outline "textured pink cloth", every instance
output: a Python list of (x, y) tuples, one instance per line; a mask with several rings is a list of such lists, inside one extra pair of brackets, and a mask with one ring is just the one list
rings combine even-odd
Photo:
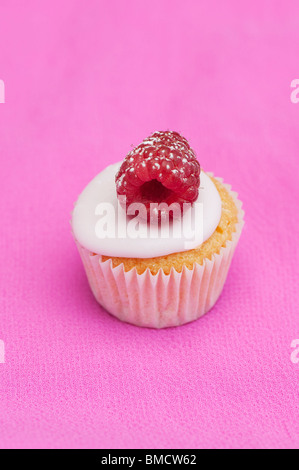
[[(1, 190), (0, 340), (5, 344), (5, 363), (0, 365), (0, 447), (277, 447), (299, 446), (298, 386), (299, 364), (291, 362), (291, 342), (299, 337), (298, 300), (299, 105), (290, 101), (292, 79), (299, 78), (299, 2), (245, 1), (126, 1), (72, 0), (30, 1), (2, 0), (0, 4), (0, 78), (5, 82), (5, 104), (0, 104)], [(100, 308), (90, 291), (68, 222), (74, 201), (87, 182), (108, 164), (123, 158), (129, 149), (153, 131), (168, 128), (181, 131), (196, 150), (202, 167), (229, 182), (243, 201), (247, 219), (222, 296), (212, 311), (200, 320), (182, 327), (158, 331), (123, 324)]]

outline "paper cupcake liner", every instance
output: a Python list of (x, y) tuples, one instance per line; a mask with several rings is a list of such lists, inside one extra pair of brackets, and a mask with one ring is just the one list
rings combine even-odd
[[(242, 205), (237, 193), (231, 190), (231, 186), (224, 183), (221, 178), (216, 178), (227, 189), (234, 200), (238, 210), (238, 221), (231, 240), (227, 240), (225, 246), (221, 248), (219, 253), (213, 254), (211, 260), (206, 258), (201, 265), (195, 263), (192, 271), (184, 266), (180, 274), (172, 268), (170, 274), (165, 274), (161, 268), (154, 276), (148, 269), (142, 274), (138, 274), (136, 268), (125, 273), (123, 264), (113, 268), (111, 259), (102, 262), (101, 255), (92, 253), (76, 242), (87, 276), (92, 291), (97, 301), (110, 313), (121, 320), (142, 327), (162, 328), (181, 325), (200, 318), (214, 306), (222, 291), (234, 252), (241, 234), (244, 223)], [(207, 173), (212, 177), (212, 173)]]

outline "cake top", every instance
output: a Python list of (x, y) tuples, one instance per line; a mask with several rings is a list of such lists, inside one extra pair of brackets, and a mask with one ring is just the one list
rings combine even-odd
[(75, 238), (82, 246), (95, 253), (107, 256), (118, 257), (149, 258), (190, 250), (198, 247), (212, 235), (218, 225), (221, 215), (221, 200), (215, 185), (208, 175), (200, 170), (200, 165), (186, 139), (176, 132), (167, 131), (154, 133), (131, 151), (123, 161), (108, 167), (94, 178), (81, 193), (75, 206), (72, 217), (72, 226)]

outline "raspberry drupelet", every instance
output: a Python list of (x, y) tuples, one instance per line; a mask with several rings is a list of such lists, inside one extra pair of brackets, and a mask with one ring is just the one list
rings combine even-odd
[[(116, 188), (120, 203), (127, 207), (133, 203), (143, 203), (147, 212), (147, 220), (149, 221), (152, 214), (150, 205), (154, 203), (158, 204), (165, 203), (169, 206), (176, 202), (182, 211), (184, 203), (192, 203), (196, 201), (200, 184), (200, 165), (187, 140), (177, 132), (169, 131), (155, 132), (136, 147), (126, 156), (116, 176)], [(157, 219), (161, 220), (167, 211), (164, 204), (159, 211)], [(122, 202), (125, 195), (125, 204)]]

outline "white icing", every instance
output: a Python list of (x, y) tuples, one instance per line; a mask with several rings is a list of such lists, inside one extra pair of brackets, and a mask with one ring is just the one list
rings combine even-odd
[[(150, 258), (188, 250), (198, 247), (213, 234), (220, 220), (221, 214), (221, 198), (214, 184), (208, 175), (202, 171), (200, 175), (200, 186), (198, 199), (182, 219), (172, 221), (170, 232), (166, 238), (161, 235), (161, 229), (159, 238), (150, 236), (148, 224), (144, 222), (137, 226), (138, 230), (137, 238), (132, 238), (132, 231), (128, 233), (133, 223), (132, 218), (128, 218), (118, 203), (115, 182), (115, 176), (122, 162), (120, 162), (108, 167), (94, 178), (85, 188), (76, 202), (72, 216), (72, 226), (75, 238), (82, 246), (95, 253), (108, 256), (121, 257)], [(100, 227), (104, 226), (98, 221), (103, 221), (104, 214), (102, 206), (111, 208), (105, 214), (106, 227), (111, 226), (115, 227), (115, 234), (111, 232), (108, 236), (101, 235)], [(196, 219), (196, 231), (192, 225)], [(147, 233), (146, 238), (140, 238)], [(120, 218), (116, 219), (118, 214)]]

